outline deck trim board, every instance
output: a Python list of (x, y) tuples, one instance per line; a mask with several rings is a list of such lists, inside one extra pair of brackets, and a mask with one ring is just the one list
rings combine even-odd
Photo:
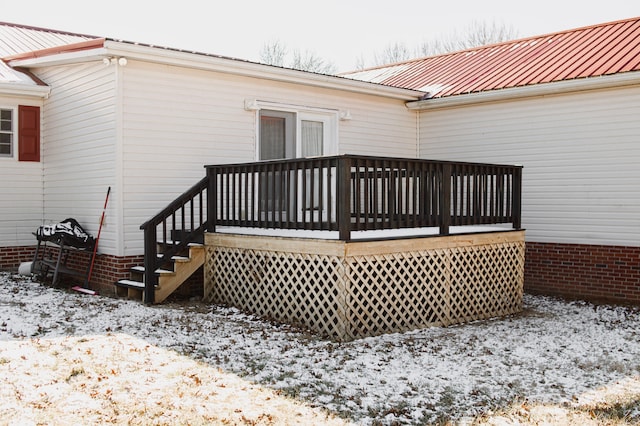
[[(223, 234), (235, 234), (278, 237), (304, 238), (330, 240), (338, 240), (339, 236), (338, 231), (300, 230), (282, 229), (271, 229), (243, 227), (217, 226), (215, 232)], [(399, 238), (431, 237), (439, 236), (439, 227), (430, 227), (428, 228), (408, 228), (381, 230), (365, 231), (351, 231), (351, 241), (388, 239)], [(505, 225), (482, 225), (450, 226), (450, 235), (478, 233), (501, 232), (514, 230), (510, 223)]]

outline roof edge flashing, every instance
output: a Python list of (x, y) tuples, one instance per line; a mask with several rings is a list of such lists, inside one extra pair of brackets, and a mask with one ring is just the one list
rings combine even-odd
[(496, 102), (524, 98), (562, 94), (636, 85), (640, 84), (640, 71), (631, 71), (623, 73), (594, 77), (590, 77), (554, 82), (493, 90), (484, 92), (470, 93), (438, 98), (431, 98), (407, 102), (406, 107), (411, 110), (431, 110), (448, 108), (492, 102)]

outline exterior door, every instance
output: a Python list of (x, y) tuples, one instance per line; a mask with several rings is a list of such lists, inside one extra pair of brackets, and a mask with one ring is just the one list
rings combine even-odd
[[(335, 133), (331, 115), (321, 113), (277, 111), (264, 109), (260, 111), (259, 152), (259, 160), (266, 160), (317, 157), (336, 154)], [(309, 184), (304, 191), (299, 184), (297, 193), (282, 194), (283, 181), (291, 181), (295, 176), (286, 176), (281, 172), (264, 172), (260, 177), (260, 211), (264, 220), (284, 220), (295, 219), (317, 220), (319, 215), (326, 214), (323, 210), (328, 204), (328, 197), (336, 198), (333, 191), (324, 191), (320, 195), (320, 188), (327, 188), (327, 175), (321, 176), (320, 170), (297, 171), (299, 183), (304, 177)], [(330, 205), (336, 205), (333, 201)]]

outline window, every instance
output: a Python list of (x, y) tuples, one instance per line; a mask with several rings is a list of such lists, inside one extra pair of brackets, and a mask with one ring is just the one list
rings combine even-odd
[(264, 160), (299, 158), (337, 154), (337, 113), (333, 111), (288, 111), (272, 109), (259, 109), (257, 159)]
[[(257, 160), (272, 160), (313, 157), (337, 154), (337, 125), (338, 111), (295, 107), (253, 101), (249, 110), (258, 110)], [(263, 218), (271, 220), (290, 220), (297, 217), (299, 221), (304, 216), (309, 218), (327, 214), (326, 205), (335, 205), (335, 194), (329, 193), (321, 194), (321, 188), (327, 188), (329, 177), (320, 175), (319, 169), (308, 169), (288, 172), (276, 171), (262, 172), (257, 180), (260, 192), (259, 212)], [(287, 186), (286, 182), (294, 180), (300, 182), (304, 179), (308, 186), (290, 187), (290, 193), (283, 193), (281, 189)], [(330, 196), (333, 203), (327, 202)]]
[(290, 112), (286, 112), (266, 110), (261, 110), (260, 114), (259, 155), (259, 160), (266, 160), (292, 158), (296, 158), (295, 129), (295, 114)]
[(13, 142), (14, 138), (13, 119), (13, 109), (0, 109), (0, 156), (5, 157), (9, 157), (13, 156)]
[[(17, 157), (18, 161), (23, 161), (40, 162), (40, 107), (36, 106), (31, 106), (19, 105), (17, 109), (17, 116), (15, 109), (7, 108), (0, 108), (0, 157)], [(17, 138), (17, 156), (14, 151), (16, 148), (14, 143)]]

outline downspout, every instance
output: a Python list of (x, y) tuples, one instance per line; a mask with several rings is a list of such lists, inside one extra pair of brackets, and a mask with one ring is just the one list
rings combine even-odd
[(44, 125), (45, 121), (44, 118), (46, 111), (45, 105), (46, 105), (50, 95), (47, 95), (42, 103), (41, 109), (40, 120), (40, 166), (41, 180), (40, 184), (41, 192), (41, 225), (45, 225), (45, 156), (46, 152), (45, 150), (46, 130)]
[(114, 103), (115, 109), (114, 113), (115, 125), (115, 175), (114, 179), (115, 183), (115, 195), (114, 199), (115, 221), (115, 232), (116, 256), (125, 256), (124, 217), (124, 209), (123, 196), (124, 180), (123, 176), (124, 166), (123, 103), (123, 67), (127, 62), (122, 60), (122, 65), (114, 58), (110, 58), (111, 66), (114, 66), (114, 70), (115, 98)]
[(420, 159), (420, 153), (421, 155), (420, 146), (421, 141), (420, 138), (420, 117), (421, 111), (419, 110), (417, 111), (416, 112), (416, 158)]

